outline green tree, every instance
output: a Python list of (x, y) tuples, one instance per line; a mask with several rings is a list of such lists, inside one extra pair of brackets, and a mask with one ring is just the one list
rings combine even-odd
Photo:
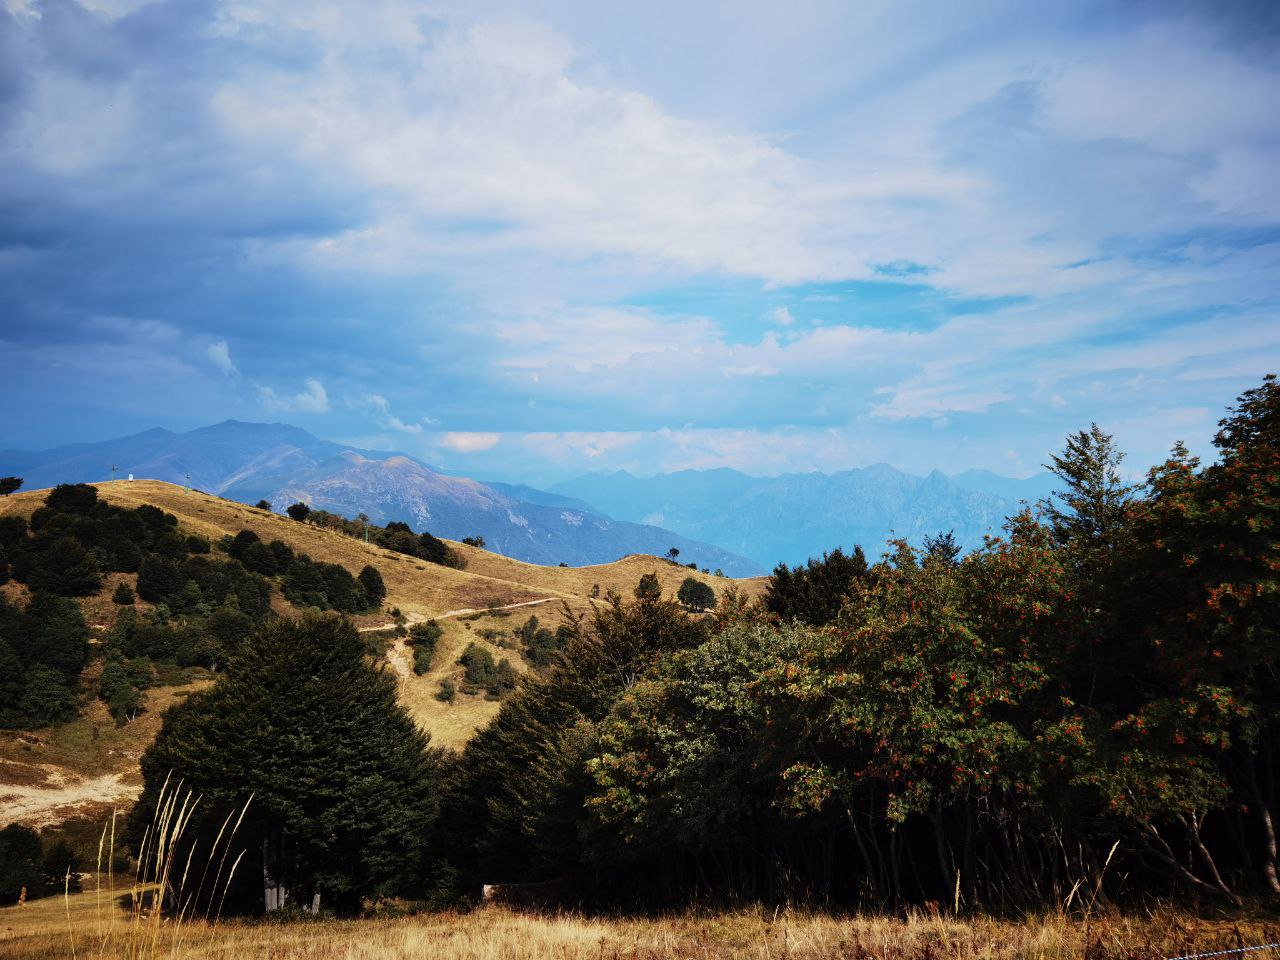
[(287, 515), (292, 519), (299, 522), (305, 522), (312, 511), (307, 504), (300, 502), (296, 502), (288, 507), (286, 510)]
[(1095, 422), (1087, 431), (1080, 431), (1068, 436), (1063, 453), (1053, 456), (1046, 466), (1065, 486), (1040, 504), (1057, 541), (1064, 544), (1078, 543), (1109, 550), (1117, 547), (1116, 538), (1125, 527), (1126, 515), (1137, 487), (1124, 482), (1118, 470), (1125, 455), (1116, 447), (1113, 436), (1102, 431)]
[(74, 537), (62, 536), (41, 545), (34, 553), (34, 566), (27, 578), (29, 584), (35, 591), (47, 591), (66, 596), (83, 596), (96, 592), (100, 586), (100, 571), (94, 556)]
[(134, 684), (124, 663), (118, 659), (110, 659), (104, 666), (99, 683), (99, 697), (107, 705), (112, 716), (118, 723), (123, 723), (134, 717), (144, 702), (142, 694)]
[(387, 592), (382, 576), (376, 568), (367, 564), (359, 573), (358, 580), (365, 593), (368, 603), (368, 609), (379, 609), (385, 600)]
[(682, 583), (677, 594), (677, 599), (686, 606), (697, 611), (702, 611), (713, 609), (716, 605), (716, 596), (714, 590), (708, 585), (702, 581), (692, 577), (687, 577)]
[(258, 509), (270, 512), (273, 508), (271, 502), (265, 499), (260, 499), (255, 506)]
[(134, 591), (128, 582), (122, 581), (117, 586), (113, 593), (112, 597), (113, 603), (123, 606), (128, 606), (134, 604), (136, 599)]
[(141, 759), (145, 785), (133, 826), (138, 836), (166, 778), (179, 779), (205, 796), (198, 829), (207, 835), (253, 794), (244, 826), (249, 860), (238, 873), (237, 905), (242, 907), (305, 903), (319, 893), (323, 904), (345, 913), (356, 912), (364, 898), (409, 891), (421, 882), (422, 857), (436, 806), (437, 753), (397, 701), (394, 678), (370, 666), (360, 636), (348, 620), (310, 614), (298, 620), (272, 619), (250, 638), (215, 685), (168, 712), (160, 734)]
[(821, 560), (811, 558), (804, 567), (789, 568), (786, 564), (779, 564), (772, 573), (764, 598), (765, 607), (784, 621), (796, 620), (814, 626), (821, 626), (834, 620), (842, 608), (858, 591), (867, 587), (871, 581), (870, 571), (861, 547), (855, 547), (851, 554), (846, 554), (839, 548), (824, 554)]
[(661, 584), (655, 572), (642, 575), (634, 590), (634, 594), (637, 599), (643, 601), (658, 601), (661, 597)]
[(18, 901), (24, 890), (29, 898), (33, 898), (45, 894), (41, 867), (41, 846), (38, 834), (30, 828), (19, 824), (10, 824), (0, 830), (0, 904), (12, 904)]
[(44, 663), (37, 663), (27, 671), (23, 692), (17, 706), (18, 712), (28, 727), (43, 727), (66, 721), (75, 716), (75, 697), (62, 673)]
[(10, 476), (0, 478), (0, 496), (7, 496), (16, 491), (22, 486), (23, 482), (22, 478)]

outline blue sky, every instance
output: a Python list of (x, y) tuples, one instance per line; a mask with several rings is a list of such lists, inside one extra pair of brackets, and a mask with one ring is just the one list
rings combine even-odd
[(731, 466), (754, 473), (847, 468), (884, 460), (909, 470), (984, 468), (1016, 476), (1035, 472), (1068, 432), (1095, 420), (1117, 435), (1137, 470), (1183, 439), (1203, 453), (1226, 403), (1280, 365), (1280, 7), (1270, 3), (553, 3), (280, 2), (0, 0), (0, 383), (7, 405), (0, 446), (40, 447), (163, 426), (181, 430), (227, 418), (289, 421), (336, 440), (409, 452), (460, 474), (544, 483), (588, 470)]

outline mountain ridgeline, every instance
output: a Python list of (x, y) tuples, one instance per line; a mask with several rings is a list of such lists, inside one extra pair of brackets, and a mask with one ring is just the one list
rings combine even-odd
[(279, 510), (296, 501), (352, 518), (363, 512), (376, 524), (398, 521), (445, 538), (483, 537), (490, 549), (529, 563), (585, 565), (610, 562), (630, 553), (664, 554), (674, 546), (682, 561), (735, 576), (763, 574), (765, 566), (715, 546), (652, 525), (615, 520), (584, 504), (521, 487), (505, 487), (447, 475), (412, 457), (341, 446), (289, 425), (226, 422), (180, 434), (158, 428), (115, 440), (65, 446), (44, 451), (0, 451), (0, 473), (24, 477), (26, 489), (109, 479), (113, 463), (116, 476), (155, 479), (190, 486), (249, 504), (265, 499)]

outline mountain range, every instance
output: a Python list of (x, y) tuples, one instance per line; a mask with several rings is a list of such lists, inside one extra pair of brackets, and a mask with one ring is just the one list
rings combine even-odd
[(764, 573), (763, 566), (725, 550), (652, 525), (616, 520), (569, 498), (517, 486), (483, 484), (467, 478), (449, 476), (408, 455), (363, 450), (322, 440), (302, 429), (286, 425), (227, 421), (181, 434), (158, 428), (115, 440), (70, 445), (42, 451), (0, 451), (0, 473), (22, 476), (28, 489), (70, 482), (94, 482), (110, 478), (113, 464), (117, 478), (132, 476), (184, 484), (249, 504), (265, 498), (279, 510), (296, 501), (351, 517), (365, 512), (376, 524), (396, 520), (450, 539), (481, 535), (490, 549), (530, 563), (579, 565), (610, 562), (631, 553), (660, 554), (675, 546), (682, 560), (739, 577)]
[(640, 477), (624, 471), (587, 474), (545, 489), (452, 476), (406, 454), (367, 450), (323, 440), (293, 425), (229, 421), (181, 433), (158, 428), (115, 440), (75, 444), (42, 451), (0, 450), (0, 473), (24, 477), (28, 489), (68, 482), (90, 482), (129, 475), (184, 484), (249, 504), (265, 498), (279, 510), (296, 501), (351, 517), (364, 513), (377, 523), (399, 520), (442, 537), (484, 536), (488, 548), (528, 563), (577, 565), (608, 562), (630, 553), (662, 554), (675, 546), (682, 560), (737, 576), (757, 575), (782, 562), (796, 564), (838, 546), (860, 545), (874, 558), (894, 536), (919, 544), (924, 536), (951, 530), (964, 548), (974, 548), (1025, 500), (1033, 502), (1051, 493), (1054, 477), (1045, 473), (1022, 481), (975, 469), (949, 476), (937, 470), (922, 478), (883, 464), (829, 474), (810, 472), (758, 478), (727, 468)]
[(551, 492), (577, 498), (614, 517), (662, 526), (739, 553), (769, 568), (780, 561), (794, 565), (838, 546), (861, 545), (871, 558), (882, 554), (889, 539), (897, 536), (919, 545), (925, 536), (951, 531), (964, 549), (979, 547), (985, 534), (998, 534), (1006, 517), (1017, 511), (1022, 500), (1034, 502), (1051, 494), (1056, 478), (1046, 472), (1021, 481), (976, 469), (949, 476), (936, 469), (925, 477), (908, 474), (884, 463), (830, 474), (813, 472), (756, 478), (731, 469), (691, 470), (640, 478), (625, 471), (588, 474), (551, 487)]

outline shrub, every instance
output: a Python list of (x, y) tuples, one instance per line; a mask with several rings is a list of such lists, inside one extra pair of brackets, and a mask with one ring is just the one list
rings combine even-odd
[(255, 506), (258, 509), (270, 512), (273, 508), (271, 502), (265, 499), (260, 499)]
[(457, 692), (455, 683), (452, 678), (446, 677), (441, 681), (439, 689), (435, 697), (442, 702), (451, 703), (456, 699)]
[(111, 598), (115, 604), (123, 606), (134, 605), (136, 597), (133, 588), (126, 582), (121, 581), (117, 586)]
[(305, 521), (308, 517), (311, 511), (310, 507), (306, 504), (301, 502), (296, 502), (288, 507), (286, 511), (287, 515), (292, 519), (299, 522)]

